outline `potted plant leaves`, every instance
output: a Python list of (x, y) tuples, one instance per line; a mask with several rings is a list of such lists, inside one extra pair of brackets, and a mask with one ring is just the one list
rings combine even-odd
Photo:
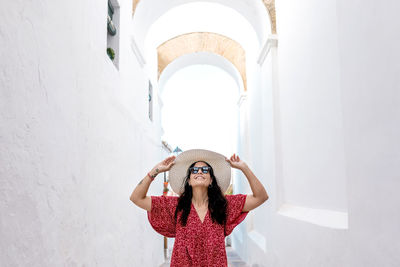
[(111, 60), (114, 60), (115, 56), (115, 52), (112, 48), (108, 47), (110, 48), (107, 48), (107, 53)]

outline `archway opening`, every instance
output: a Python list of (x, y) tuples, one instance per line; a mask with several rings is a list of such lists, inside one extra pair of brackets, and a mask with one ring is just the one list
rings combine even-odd
[(184, 150), (195, 148), (200, 148), (213, 150), (228, 156), (236, 150), (238, 123), (238, 110), (237, 101), (239, 97), (239, 88), (237, 82), (233, 79), (231, 75), (221, 68), (215, 66), (202, 64), (198, 64), (185, 67), (177, 71), (166, 81), (161, 89), (162, 94), (163, 106), (161, 110), (161, 121), (164, 132), (162, 138), (168, 142), (173, 148), (177, 146)]

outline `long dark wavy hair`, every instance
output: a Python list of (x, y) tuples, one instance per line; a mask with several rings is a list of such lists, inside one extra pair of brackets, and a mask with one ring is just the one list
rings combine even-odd
[(178, 203), (175, 212), (175, 222), (177, 219), (178, 212), (182, 212), (181, 221), (181, 226), (186, 226), (189, 213), (190, 213), (193, 193), (192, 190), (192, 186), (190, 186), (188, 182), (190, 177), (190, 168), (194, 166), (198, 162), (203, 162), (210, 167), (210, 175), (212, 182), (208, 187), (208, 207), (211, 217), (213, 223), (217, 222), (218, 224), (225, 225), (226, 223), (226, 219), (227, 201), (222, 192), (219, 186), (215, 177), (214, 172), (212, 168), (207, 162), (203, 161), (198, 161), (191, 164), (188, 169), (186, 175), (185, 182), (184, 191), (178, 199)]

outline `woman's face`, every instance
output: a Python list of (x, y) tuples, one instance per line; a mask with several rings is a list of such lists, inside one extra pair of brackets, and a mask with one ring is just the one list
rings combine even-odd
[(211, 181), (210, 171), (209, 171), (205, 174), (201, 168), (201, 167), (205, 166), (208, 167), (208, 165), (206, 163), (202, 162), (198, 162), (193, 166), (196, 167), (200, 167), (197, 173), (196, 174), (192, 172), (190, 174), (189, 183), (192, 187), (196, 186), (200, 186), (207, 187), (211, 184), (212, 180)]

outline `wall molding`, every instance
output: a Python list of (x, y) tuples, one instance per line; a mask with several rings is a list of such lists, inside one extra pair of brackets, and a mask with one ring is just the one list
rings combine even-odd
[(289, 204), (282, 204), (277, 213), (280, 215), (288, 217), (317, 225), (334, 229), (348, 229), (348, 213), (346, 212), (337, 211), (326, 209), (319, 209), (307, 207), (298, 206)]
[(247, 95), (246, 93), (242, 93), (239, 98), (237, 103), (239, 107), (243, 104), (243, 102), (247, 100)]
[(266, 239), (262, 234), (255, 230), (251, 230), (253, 231), (248, 232), (248, 236), (253, 243), (258, 247), (265, 253), (267, 252), (266, 245)]
[(131, 36), (131, 48), (138, 61), (142, 68), (146, 65), (146, 63), (145, 59), (138, 46), (133, 36)]
[(259, 56), (257, 62), (261, 66), (264, 62), (270, 51), (271, 47), (277, 47), (278, 41), (278, 36), (275, 34), (271, 34), (266, 41), (263, 46), (259, 54)]

